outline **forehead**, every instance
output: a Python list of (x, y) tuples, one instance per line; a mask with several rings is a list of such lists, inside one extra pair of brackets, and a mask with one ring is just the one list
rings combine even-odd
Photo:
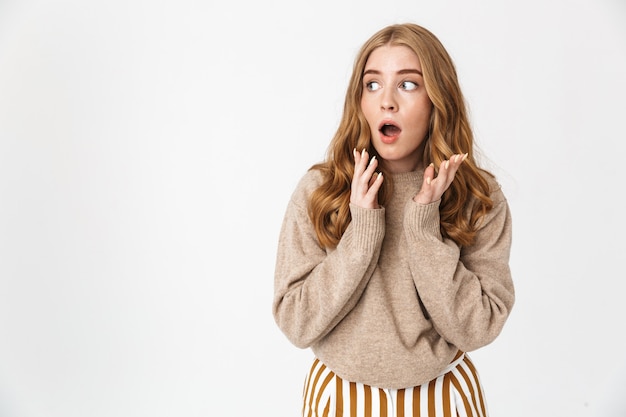
[(370, 70), (375, 70), (383, 72), (395, 72), (399, 70), (414, 69), (421, 71), (421, 66), (420, 61), (416, 53), (407, 46), (399, 45), (388, 45), (390, 44), (378, 47), (372, 51), (367, 60), (365, 67), (365, 71)]

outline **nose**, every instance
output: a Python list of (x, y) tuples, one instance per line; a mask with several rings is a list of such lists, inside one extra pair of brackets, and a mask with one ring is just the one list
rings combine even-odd
[(391, 89), (384, 89), (381, 99), (381, 110), (386, 111), (396, 111), (398, 108), (397, 102), (394, 95), (394, 91)]

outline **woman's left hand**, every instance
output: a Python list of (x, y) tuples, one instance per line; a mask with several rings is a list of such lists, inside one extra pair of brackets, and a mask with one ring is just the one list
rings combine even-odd
[(425, 170), (424, 175), (424, 179), (420, 190), (413, 200), (418, 203), (426, 205), (439, 200), (443, 194), (449, 187), (452, 182), (457, 171), (463, 161), (467, 158), (467, 154), (455, 154), (448, 160), (441, 162), (438, 174), (435, 178), (434, 164), (430, 164)]

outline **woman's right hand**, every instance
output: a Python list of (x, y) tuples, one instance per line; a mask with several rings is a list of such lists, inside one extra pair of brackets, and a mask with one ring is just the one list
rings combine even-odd
[(383, 177), (382, 173), (375, 174), (375, 170), (378, 165), (378, 161), (374, 155), (368, 163), (369, 155), (365, 148), (359, 153), (355, 148), (353, 151), (355, 161), (354, 174), (351, 186), (351, 190), (350, 203), (362, 208), (375, 209), (380, 208), (377, 197), (378, 193), (383, 181)]

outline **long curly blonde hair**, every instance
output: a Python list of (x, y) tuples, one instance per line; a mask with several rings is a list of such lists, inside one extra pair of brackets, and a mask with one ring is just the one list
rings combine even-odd
[[(362, 47), (356, 58), (345, 99), (343, 115), (338, 128), (328, 148), (325, 160), (310, 167), (322, 171), (324, 181), (312, 194), (307, 208), (321, 247), (335, 248), (351, 220), (349, 205), (351, 185), (354, 170), (353, 149), (367, 149), (370, 155), (377, 155), (371, 140), (371, 132), (360, 106), (363, 89), (362, 77), (368, 59), (373, 50), (384, 45), (399, 45), (408, 47), (418, 56), (422, 69), (426, 91), (433, 105), (428, 136), (424, 147), (423, 166), (433, 163), (437, 167), (454, 154), (468, 153), (468, 157), (459, 168), (451, 185), (443, 195), (440, 205), (441, 234), (461, 245), (469, 245), (473, 242), (480, 219), (492, 208), (493, 204), (489, 196), (489, 184), (484, 175), (493, 176), (477, 165), (474, 155), (473, 136), (468, 119), (466, 105), (459, 84), (454, 64), (446, 50), (436, 36), (426, 29), (416, 24), (408, 23), (388, 26), (374, 34)], [(384, 205), (392, 192), (392, 175), (386, 175), (379, 194), (379, 204)], [(381, 170), (386, 174), (383, 163)]]

